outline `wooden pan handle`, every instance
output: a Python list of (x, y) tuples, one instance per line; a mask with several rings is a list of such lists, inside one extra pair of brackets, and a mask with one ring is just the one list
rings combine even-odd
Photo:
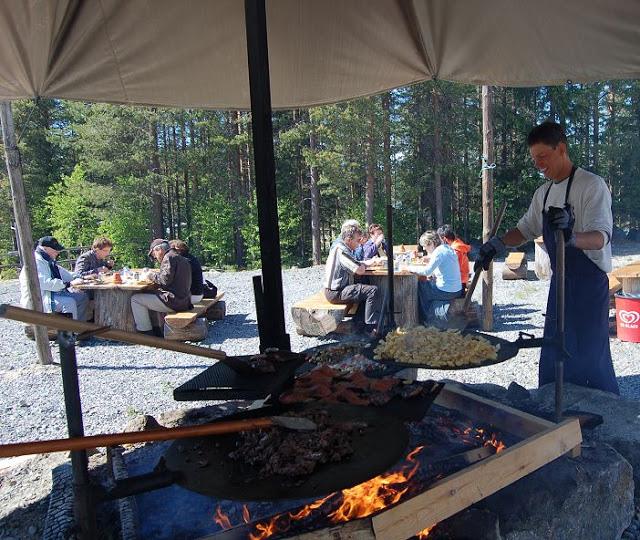
[(79, 437), (0, 445), (0, 457), (10, 457), (23, 455), (64, 451), (70, 451), (132, 443), (170, 440), (194, 437), (232, 433), (270, 427), (274, 425), (270, 417), (224, 421), (208, 424), (171, 428), (162, 428), (139, 432), (127, 432)]
[[(480, 277), (481, 272), (474, 272), (471, 284), (467, 291), (465, 297), (465, 299), (461, 313), (466, 314), (471, 302), (473, 294)], [(507, 207), (507, 203), (505, 201), (499, 211), (496, 219), (489, 234), (489, 238), (490, 238), (496, 235), (502, 220)]]
[(99, 325), (71, 319), (58, 314), (40, 312), (6, 304), (0, 304), (0, 317), (35, 325), (43, 326), (59, 330), (78, 333), (99, 331), (100, 336), (112, 340), (170, 350), (219, 360), (225, 358), (226, 354), (224, 351), (191, 345), (185, 343), (173, 341), (138, 333), (114, 329), (105, 329)]

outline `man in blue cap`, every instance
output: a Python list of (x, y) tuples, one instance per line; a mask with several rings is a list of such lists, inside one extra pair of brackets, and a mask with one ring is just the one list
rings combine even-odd
[[(59, 253), (66, 249), (52, 236), (46, 236), (39, 239), (34, 253), (41, 292), (44, 312), (70, 313), (73, 319), (85, 321), (89, 297), (83, 292), (68, 289), (77, 276), (55, 263)], [(19, 277), (21, 293), (21, 305), (32, 309), (25, 270), (23, 267)]]

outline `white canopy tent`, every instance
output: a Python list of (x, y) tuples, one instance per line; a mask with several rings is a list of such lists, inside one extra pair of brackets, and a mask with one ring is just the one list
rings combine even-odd
[[(477, 84), (529, 86), (640, 77), (640, 1), (576, 0), (270, 0), (266, 3), (272, 102), (274, 108), (304, 107), (350, 99), (433, 78)], [(250, 107), (244, 3), (239, 0), (5, 0), (0, 3), (0, 99), (7, 100), (37, 96), (120, 103), (244, 110)]]
[(0, 5), (0, 100), (40, 97), (165, 106), (252, 110), (265, 304), (275, 311), (261, 332), (261, 345), (286, 346), (276, 335), (284, 332), (279, 244), (271, 127), (271, 108), (291, 108), (338, 102), (433, 78), (477, 84), (524, 86), (640, 77), (640, 1), (577, 0), (321, 0), (266, 0), (266, 16), (259, 0), (5, 0)]

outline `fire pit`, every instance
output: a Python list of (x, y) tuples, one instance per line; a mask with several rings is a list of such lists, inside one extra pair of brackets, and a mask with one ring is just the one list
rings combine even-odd
[[(188, 524), (182, 523), (167, 538), (180, 536), (211, 539), (242, 538), (344, 538), (357, 533), (359, 538), (405, 539), (448, 517), (568, 452), (578, 452), (581, 436), (578, 420), (569, 420), (555, 424), (482, 398), (447, 384), (436, 400), (436, 404), (423, 420), (409, 423), (410, 439), (405, 457), (398, 464), (379, 476), (350, 488), (310, 500), (268, 503), (220, 501), (171, 487), (160, 505), (152, 493), (138, 495), (138, 503), (145, 519), (151, 522), (159, 516), (175, 513), (180, 521), (181, 508), (188, 508), (189, 515), (200, 515), (199, 520), (192, 520), (192, 528), (187, 535)], [(151, 529), (143, 537), (155, 537), (160, 531)], [(175, 503), (178, 497), (189, 497), (180, 504)]]

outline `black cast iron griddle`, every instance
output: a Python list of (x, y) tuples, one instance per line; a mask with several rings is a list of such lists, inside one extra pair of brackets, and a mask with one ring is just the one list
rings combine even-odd
[(501, 363), (517, 356), (520, 349), (527, 348), (537, 348), (542, 346), (544, 338), (537, 338), (530, 334), (521, 331), (516, 341), (512, 342), (492, 335), (479, 332), (467, 331), (462, 334), (481, 337), (485, 339), (495, 346), (499, 346), (495, 360), (488, 358), (477, 363), (472, 363), (456, 366), (447, 366), (433, 365), (429, 363), (428, 351), (425, 351), (425, 361), (418, 363), (400, 362), (393, 360), (379, 360), (374, 358), (374, 351), (381, 339), (372, 341), (363, 348), (362, 354), (368, 358), (384, 365), (391, 366), (397, 366), (405, 368), (420, 368), (440, 370), (461, 370), (489, 366)]
[(295, 371), (307, 360), (303, 354), (290, 353), (282, 361), (274, 362), (275, 372), (269, 373), (261, 373), (248, 367), (247, 360), (251, 355), (243, 357), (228, 357), (203, 371), (174, 390), (173, 394), (175, 401), (218, 400), (253, 400), (262, 399), (271, 394), (276, 395), (285, 387), (292, 384)]
[(368, 424), (361, 434), (353, 433), (353, 455), (340, 462), (319, 465), (311, 475), (293, 482), (291, 478), (278, 475), (262, 479), (258, 478), (255, 470), (250, 466), (231, 459), (227, 455), (235, 449), (240, 438), (239, 434), (213, 436), (175, 441), (169, 448), (159, 466), (175, 473), (179, 485), (192, 491), (222, 499), (248, 501), (264, 501), (286, 499), (300, 499), (320, 496), (359, 484), (386, 471), (402, 458), (406, 452), (409, 438), (407, 430), (402, 421), (378, 409), (345, 405), (305, 404), (297, 406), (285, 407), (275, 405), (224, 417), (223, 420), (260, 417), (290, 411), (304, 412), (317, 408), (329, 411), (330, 417), (338, 422), (362, 422)]

